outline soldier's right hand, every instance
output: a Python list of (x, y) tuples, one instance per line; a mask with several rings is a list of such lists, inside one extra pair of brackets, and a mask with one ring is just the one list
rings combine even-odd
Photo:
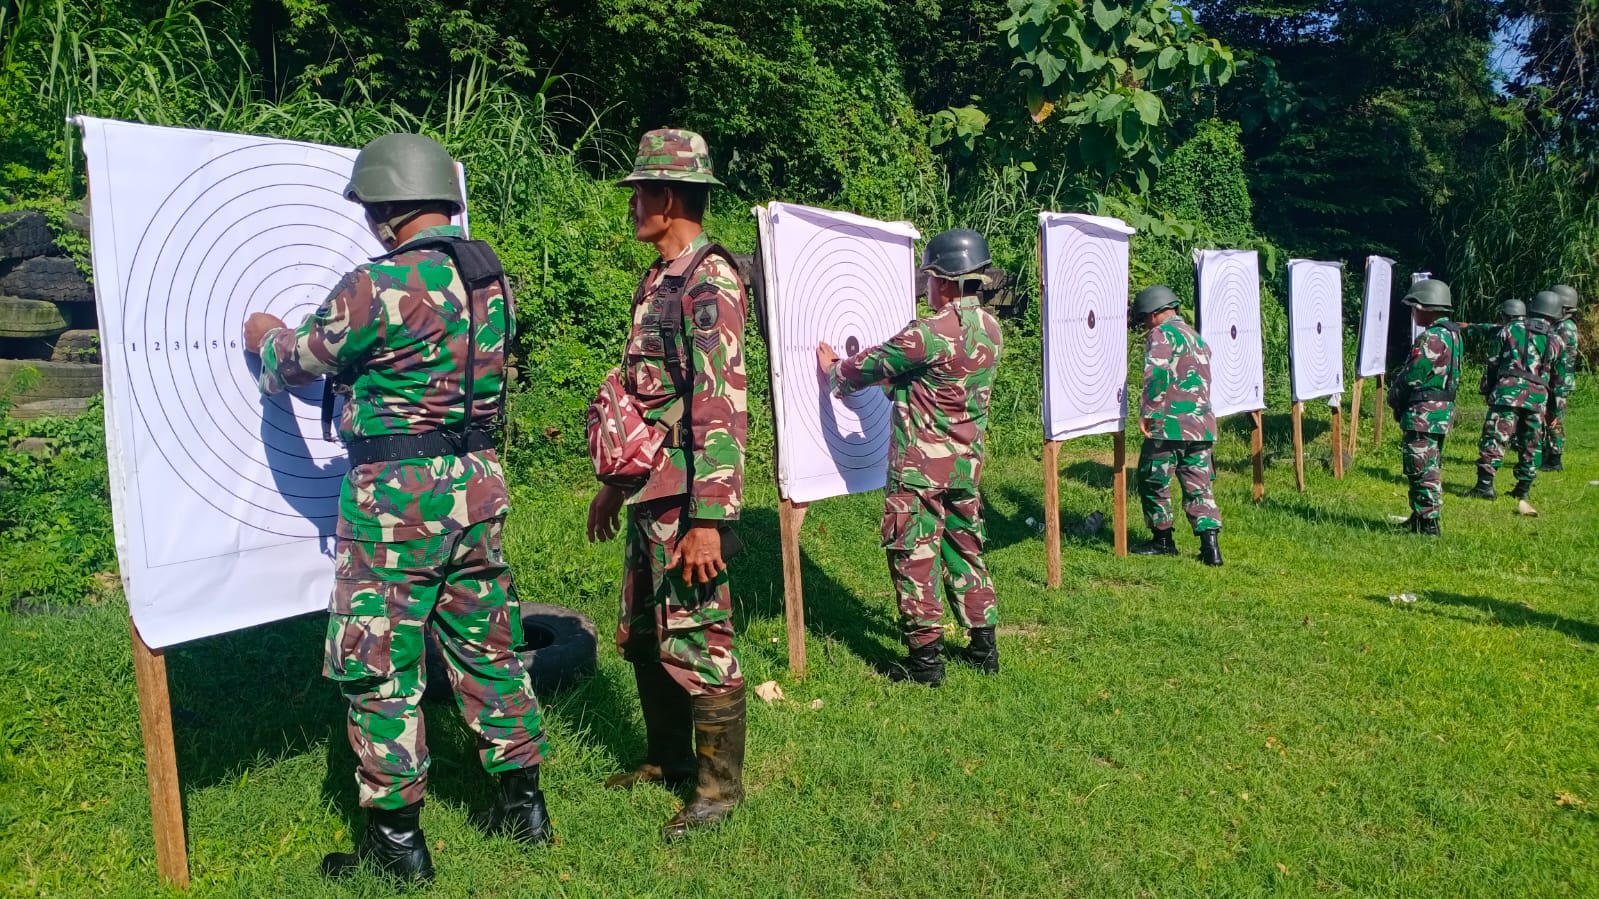
[(602, 487), (591, 502), (588, 513), (587, 532), (589, 542), (605, 542), (614, 538), (621, 528), (620, 515), (625, 496), (622, 491), (614, 486), (607, 485)]

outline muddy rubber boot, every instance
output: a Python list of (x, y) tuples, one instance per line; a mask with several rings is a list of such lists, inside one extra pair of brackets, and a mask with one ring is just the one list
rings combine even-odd
[(1223, 562), (1218, 543), (1219, 530), (1213, 529), (1202, 532), (1198, 535), (1201, 545), (1197, 558), (1204, 564), (1208, 566), (1222, 566)]
[(499, 795), (495, 805), (489, 814), (486, 829), (490, 834), (506, 836), (532, 846), (546, 845), (554, 842), (553, 827), (549, 818), (544, 795), (539, 786), (539, 765), (500, 774)]
[(1530, 489), (1532, 485), (1532, 481), (1518, 481), (1515, 488), (1511, 491), (1510, 496), (1519, 500), (1526, 500), (1530, 493)]
[(1441, 536), (1440, 519), (1434, 518), (1417, 518), (1412, 529), (1414, 533), (1424, 536), (1435, 537)]
[(1478, 480), (1475, 486), (1464, 495), (1468, 497), (1490, 500), (1495, 500), (1497, 496), (1492, 476), (1486, 477), (1479, 474)]
[(942, 685), (945, 675), (944, 663), (942, 653), (943, 645), (941, 637), (921, 647), (909, 649), (906, 659), (896, 665), (889, 673), (890, 680), (897, 682), (912, 682), (935, 688)]
[(668, 842), (674, 842), (688, 835), (690, 831), (711, 827), (727, 819), (744, 796), (742, 777), (746, 739), (746, 712), (745, 689), (741, 686), (732, 692), (720, 695), (692, 697), (698, 778), (694, 797), (663, 826), (663, 838)]
[(406, 882), (423, 883), (432, 881), (435, 875), (425, 837), (419, 825), (419, 818), (423, 799), (412, 804), (395, 810), (369, 808), (366, 828), (352, 853), (332, 853), (325, 856), (320, 867), (324, 876), (337, 879), (352, 875), (364, 864), (379, 872)]
[(999, 670), (999, 655), (995, 637), (995, 627), (970, 628), (970, 643), (961, 653), (963, 659), (985, 674), (997, 674)]
[(657, 783), (674, 788), (692, 783), (696, 774), (693, 740), (693, 714), (689, 696), (671, 677), (660, 662), (634, 663), (634, 671), (646, 732), (646, 757), (634, 770), (612, 776), (604, 784), (609, 789), (630, 789), (640, 784)]
[(1545, 453), (1543, 462), (1539, 469), (1543, 471), (1559, 472), (1563, 471), (1562, 457), (1562, 453)]
[(1152, 531), (1152, 540), (1132, 548), (1131, 552), (1138, 555), (1149, 556), (1174, 556), (1179, 554), (1171, 528)]

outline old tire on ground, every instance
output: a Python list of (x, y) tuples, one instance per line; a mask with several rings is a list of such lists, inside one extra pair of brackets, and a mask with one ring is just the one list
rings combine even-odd
[(11, 400), (18, 405), (45, 400), (92, 397), (102, 391), (101, 366), (97, 364), (23, 360), (0, 360), (0, 387), (10, 383), (20, 370), (26, 367), (35, 369), (40, 377), (31, 388), (12, 394)]
[(87, 412), (91, 399), (87, 397), (78, 397), (35, 401), (14, 406), (9, 411), (9, 416), (14, 419), (32, 419), (50, 417), (75, 417)]
[[(589, 617), (573, 609), (549, 604), (522, 602), (521, 607), (526, 642), (518, 651), (535, 693), (542, 696), (594, 674), (597, 663), (598, 640), (595, 626)], [(451, 689), (443, 653), (430, 627), (426, 642), (427, 687), (425, 698), (435, 700), (450, 698)]]
[(65, 331), (54, 339), (50, 359), (57, 362), (65, 362), (96, 363), (100, 362), (100, 354), (99, 331), (90, 329), (76, 329)]
[(23, 259), (46, 255), (58, 255), (62, 252), (55, 243), (54, 235), (44, 215), (34, 210), (22, 210), (13, 212), (0, 213), (0, 260)]
[(68, 329), (69, 323), (61, 309), (52, 303), (0, 295), (0, 337), (12, 337), (21, 338), (50, 336)]
[(0, 279), (0, 293), (20, 298), (60, 303), (69, 302), (93, 302), (94, 298), (92, 287), (80, 272), (75, 261), (69, 257), (42, 256), (25, 260)]

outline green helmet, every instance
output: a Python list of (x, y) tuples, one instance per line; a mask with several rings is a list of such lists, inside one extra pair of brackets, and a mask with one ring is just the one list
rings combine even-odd
[(1522, 300), (1513, 298), (1502, 301), (1499, 307), (1500, 314), (1506, 318), (1511, 319), (1520, 319), (1525, 317), (1526, 313), (1526, 305)]
[(624, 185), (645, 181), (669, 181), (718, 185), (722, 184), (715, 176), (707, 143), (699, 133), (678, 129), (655, 129), (645, 133), (641, 138), (632, 172), (616, 183)]
[(1580, 303), (1580, 294), (1575, 288), (1568, 285), (1561, 284), (1550, 289), (1561, 297), (1563, 309), (1569, 312), (1577, 309)]
[(1423, 309), (1439, 311), (1448, 311), (1452, 309), (1452, 291), (1447, 283), (1432, 279), (1424, 279), (1413, 284), (1403, 299), (1403, 304)]
[(457, 168), (447, 150), (432, 138), (416, 134), (396, 133), (380, 137), (367, 144), (357, 156), (344, 195), (347, 200), (367, 205), (383, 203), (444, 203), (452, 207), (452, 214), (457, 214), (465, 208)]
[(1559, 320), (1562, 316), (1562, 300), (1561, 295), (1553, 291), (1541, 291), (1533, 296), (1528, 305), (1528, 310), (1531, 315), (1538, 316), (1552, 321)]
[(1142, 290), (1135, 298), (1131, 308), (1130, 324), (1135, 323), (1145, 316), (1170, 308), (1175, 308), (1180, 305), (1180, 299), (1171, 288), (1162, 284), (1156, 284)]
[(981, 272), (993, 262), (987, 240), (979, 232), (969, 229), (951, 229), (938, 234), (929, 240), (922, 253), (921, 269), (941, 278), (952, 279)]

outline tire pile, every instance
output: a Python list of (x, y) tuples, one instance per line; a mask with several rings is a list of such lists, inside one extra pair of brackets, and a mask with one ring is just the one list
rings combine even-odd
[[(24, 418), (82, 414), (91, 398), (102, 390), (97, 316), (93, 289), (71, 256), (60, 247), (45, 216), (34, 210), (0, 213), (0, 391), (14, 390), (14, 377), (25, 367), (38, 371), (38, 380), (29, 389), (11, 392), (11, 417)], [(71, 228), (87, 234), (89, 219), (78, 215), (68, 216)]]

